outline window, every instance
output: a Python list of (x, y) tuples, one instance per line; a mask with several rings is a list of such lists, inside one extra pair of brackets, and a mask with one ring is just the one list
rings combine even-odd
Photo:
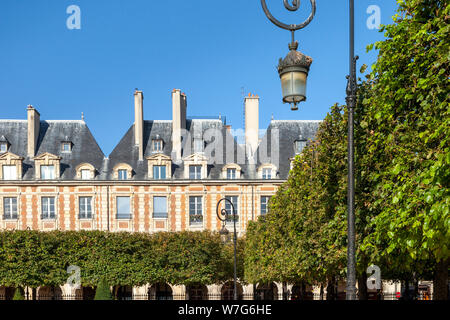
[(4, 212), (3, 219), (17, 219), (17, 198), (13, 197), (7, 197), (3, 198), (3, 210)]
[(295, 151), (296, 154), (300, 154), (305, 146), (306, 146), (306, 141), (302, 140), (297, 140), (294, 145)]
[(227, 171), (227, 179), (236, 179), (236, 169), (234, 168), (228, 168)]
[(201, 172), (202, 166), (200, 165), (192, 165), (190, 166), (189, 167), (189, 179), (193, 180), (194, 179), (201, 179)]
[(82, 169), (81, 172), (81, 179), (83, 180), (87, 180), (91, 179), (91, 173), (89, 169)]
[(268, 205), (270, 198), (270, 196), (261, 196), (261, 215), (265, 215), (268, 211)]
[(130, 197), (116, 197), (117, 211), (117, 219), (131, 219), (130, 199)]
[(71, 146), (72, 148), (71, 142), (62, 142), (61, 145), (61, 151), (64, 152), (71, 152)]
[(263, 168), (262, 171), (262, 179), (271, 179), (271, 177), (272, 169), (270, 168)]
[(152, 151), (157, 152), (162, 152), (163, 150), (163, 141), (160, 139), (156, 139), (152, 140)]
[[(234, 211), (236, 216), (236, 222), (240, 221), (239, 220), (238, 212), (238, 196), (226, 196), (225, 198), (231, 201), (234, 207)], [(227, 201), (225, 201), (225, 208), (228, 214), (228, 216), (226, 220), (226, 222), (233, 222), (233, 213), (231, 204)]]
[(153, 179), (166, 179), (166, 166), (156, 165), (157, 166), (153, 166)]
[(41, 179), (55, 179), (55, 167), (52, 165), (41, 165), (40, 168)]
[(121, 180), (127, 180), (127, 170), (123, 169), (119, 169), (118, 172), (118, 179)]
[(3, 180), (16, 180), (17, 178), (17, 169), (15, 165), (3, 165), (2, 168)]
[(4, 153), (7, 152), (8, 148), (8, 147), (6, 142), (2, 142), (1, 144), (0, 142), (0, 153)]
[(167, 198), (164, 196), (157, 196), (153, 197), (154, 206), (153, 211), (153, 218), (166, 218), (168, 217), (167, 210)]
[(80, 197), (79, 200), (79, 219), (91, 219), (92, 217), (92, 204), (91, 206), (92, 201), (92, 197)]
[(53, 197), (42, 197), (41, 200), (41, 204), (42, 210), (41, 215), (41, 219), (55, 219), (55, 198)]
[(202, 197), (200, 196), (190, 196), (189, 199), (189, 209), (190, 221), (190, 225), (202, 224), (203, 222), (202, 207)]

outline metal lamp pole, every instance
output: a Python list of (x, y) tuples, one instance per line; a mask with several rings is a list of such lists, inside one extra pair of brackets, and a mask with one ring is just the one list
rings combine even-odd
[(349, 300), (356, 300), (356, 269), (355, 246), (355, 225), (354, 202), (355, 193), (354, 186), (355, 182), (354, 175), (354, 109), (356, 102), (357, 91), (356, 76), (356, 61), (359, 57), (354, 55), (354, 0), (349, 0), (350, 18), (349, 24), (350, 28), (349, 33), (349, 57), (350, 61), (348, 82), (346, 92), (347, 94), (346, 101), (348, 109), (348, 199), (347, 234), (348, 238), (347, 257), (347, 276), (346, 299)]
[(236, 252), (237, 250), (236, 245), (237, 241), (236, 220), (236, 215), (234, 205), (230, 199), (223, 198), (218, 201), (216, 208), (216, 214), (219, 220), (222, 221), (222, 229), (218, 232), (222, 235), (227, 235), (228, 231), (225, 226), (225, 224), (230, 214), (228, 212), (225, 207), (219, 210), (221, 201), (223, 201), (230, 204), (232, 213), (234, 230), (233, 234), (234, 254), (234, 292), (233, 296), (234, 300), (238, 300), (237, 289), (237, 256)]

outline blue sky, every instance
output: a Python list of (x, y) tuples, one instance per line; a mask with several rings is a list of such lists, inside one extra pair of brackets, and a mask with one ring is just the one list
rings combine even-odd
[[(345, 77), (348, 72), (348, 0), (317, 0), (317, 15), (308, 27), (295, 33), (300, 50), (314, 59), (308, 80), (308, 101), (301, 104), (298, 111), (291, 111), (289, 105), (281, 103), (281, 89), (276, 67), (279, 58), (287, 55), (290, 33), (275, 26), (265, 16), (259, 0), (231, 0), (227, 1), (185, 0), (158, 1), (149, 0), (1, 0), (0, 6), (0, 119), (26, 119), (26, 105), (31, 104), (39, 110), (42, 119), (80, 119), (83, 111), (87, 123), (105, 154), (109, 154), (134, 121), (133, 91), (136, 87), (144, 91), (144, 119), (171, 119), (171, 89), (180, 88), (188, 97), (188, 115), (226, 115), (228, 124), (236, 128), (243, 127), (243, 105), (242, 90), (260, 95), (260, 128), (266, 128), (273, 114), (275, 119), (321, 120), (334, 102), (344, 103), (346, 81)], [(397, 7), (396, 0), (356, 0), (356, 52), (361, 58), (357, 67), (364, 63), (370, 65), (377, 59), (374, 52), (367, 54), (365, 48), (369, 44), (384, 38), (377, 30), (370, 30), (365, 24), (370, 15), (365, 12), (370, 5), (377, 5), (381, 10), (381, 24), (390, 24)], [(293, 13), (287, 11), (280, 0), (267, 0), (268, 6), (276, 17), (287, 23), (299, 23), (309, 15), (310, 1), (302, 0), (300, 10)], [(81, 8), (81, 29), (68, 30), (66, 8), (75, 4)]]

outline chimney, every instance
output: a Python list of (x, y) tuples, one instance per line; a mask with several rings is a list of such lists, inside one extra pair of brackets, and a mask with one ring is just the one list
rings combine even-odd
[(259, 139), (259, 97), (256, 95), (252, 95), (249, 93), (248, 97), (245, 97), (245, 141), (247, 153), (250, 157), (253, 157), (256, 150), (257, 150)]
[(142, 161), (143, 159), (144, 154), (143, 145), (143, 127), (144, 123), (143, 118), (143, 92), (141, 91), (136, 90), (134, 94), (135, 110), (134, 134), (135, 138), (135, 145), (138, 146), (139, 150), (139, 160)]
[(28, 141), (27, 152), (28, 157), (34, 157), (36, 151), (39, 134), (40, 128), (40, 115), (38, 111), (32, 106), (28, 104), (27, 113), (28, 130), (27, 137)]
[(181, 160), (181, 156), (182, 142), (181, 140), (183, 132), (186, 128), (186, 116), (187, 102), (186, 95), (178, 89), (174, 89), (172, 92), (172, 109), (173, 113), (172, 126), (172, 155), (175, 159), (177, 161)]

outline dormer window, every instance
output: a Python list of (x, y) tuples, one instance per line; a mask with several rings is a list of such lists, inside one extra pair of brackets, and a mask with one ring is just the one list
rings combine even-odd
[(308, 141), (301, 139), (294, 141), (294, 146), (295, 154), (300, 154), (306, 145)]
[(83, 180), (87, 180), (91, 179), (91, 173), (89, 169), (82, 169), (81, 172), (81, 179)]
[(272, 175), (271, 176), (272, 170), (271, 168), (263, 168), (262, 171), (262, 179), (271, 179)]
[(118, 172), (118, 179), (121, 180), (127, 180), (127, 170), (123, 169), (119, 169)]
[(95, 170), (94, 166), (88, 163), (80, 163), (76, 168), (76, 178), (78, 179), (85, 180), (89, 180), (94, 179), (95, 175)]
[(1, 142), (0, 145), (0, 153), (6, 153), (8, 150), (8, 144), (5, 142)]
[(17, 169), (16, 165), (3, 165), (2, 168), (3, 180), (16, 180), (17, 178)]
[(163, 140), (161, 139), (153, 139), (152, 142), (152, 151), (155, 152), (162, 152), (163, 150)]
[(62, 142), (61, 145), (61, 151), (64, 152), (71, 152), (72, 150), (72, 143), (70, 142)]
[(277, 174), (277, 169), (275, 165), (271, 164), (262, 164), (258, 169), (258, 175), (259, 179), (271, 179), (276, 178)]
[(227, 171), (227, 179), (236, 179), (236, 168), (228, 168)]
[(120, 163), (115, 166), (113, 170), (114, 174), (114, 178), (118, 180), (130, 180), (132, 177), (132, 167), (129, 165), (125, 163)]
[(240, 179), (241, 175), (241, 167), (238, 165), (234, 163), (229, 163), (222, 168), (222, 179), (226, 179), (230, 180), (235, 179)]
[(202, 167), (201, 165), (190, 165), (189, 168), (189, 179), (192, 180), (197, 179), (201, 179), (201, 175)]
[(46, 180), (50, 180), (55, 179), (55, 166), (53, 165), (41, 165), (40, 168), (40, 175), (41, 179)]

